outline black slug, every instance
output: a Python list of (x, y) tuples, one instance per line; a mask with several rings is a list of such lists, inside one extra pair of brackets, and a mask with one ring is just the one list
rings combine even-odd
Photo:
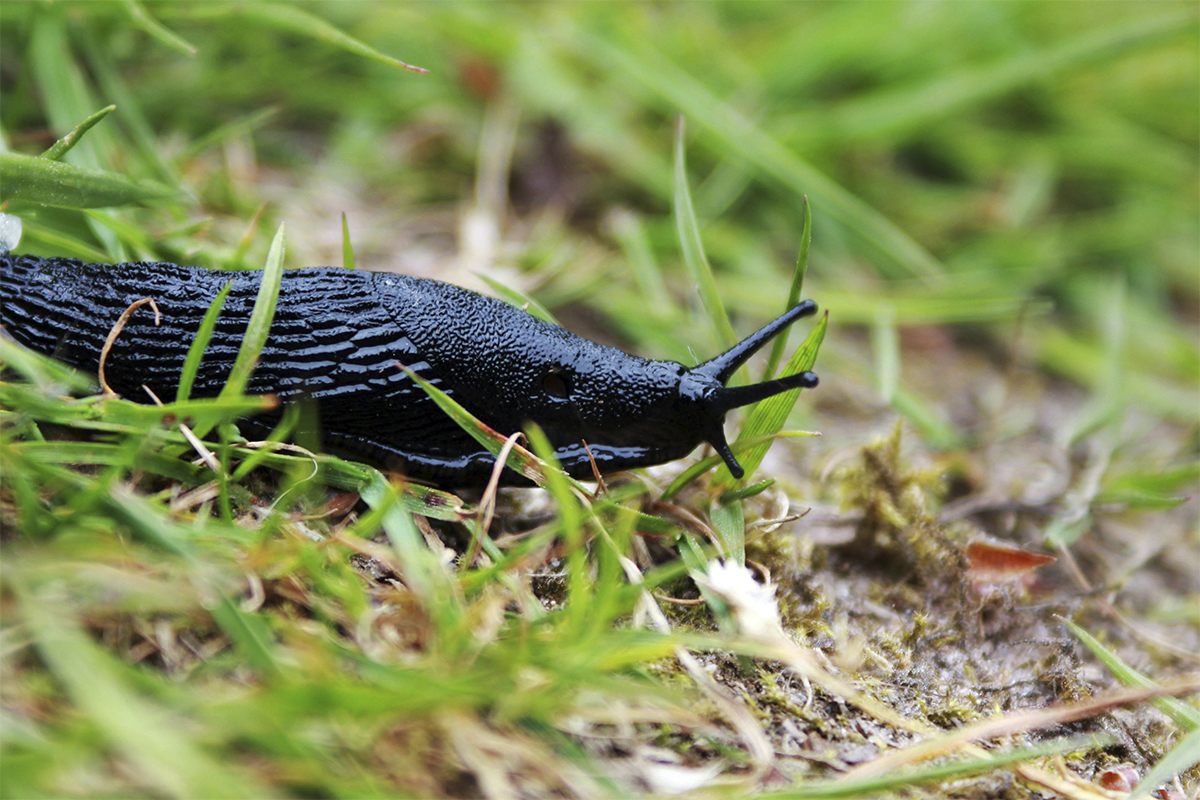
[[(545, 431), (568, 473), (585, 479), (593, 475), (586, 444), (601, 472), (663, 463), (684, 456), (702, 442), (710, 442), (737, 478), (743, 472), (726, 443), (722, 426), (727, 411), (790, 389), (818, 384), (811, 371), (742, 388), (723, 385), (756, 350), (797, 319), (817, 311), (812, 300), (797, 305), (720, 356), (690, 369), (676, 362), (647, 360), (584, 339), (497, 300), (434, 280), (332, 268), (285, 269), (269, 337), (246, 392), (276, 394), (284, 401), (310, 399), (316, 401), (322, 440), (328, 446), (388, 464), (414, 478), (453, 488), (485, 484), (495, 459), (442, 412), (397, 364), (405, 365), (448, 394), (484, 422), (508, 436), (533, 420)], [(120, 315), (134, 302), (151, 296), (161, 311), (161, 325), (148, 308), (131, 316), (105, 360), (106, 378), (114, 390), (134, 400), (146, 399), (142, 384), (164, 399), (173, 399), (190, 344), (208, 307), (226, 281), (233, 284), (194, 383), (193, 397), (217, 396), (230, 372), (261, 283), (262, 272), (222, 272), (163, 263), (98, 264), (7, 254), (0, 256), (0, 320), (9, 335), (21, 344), (95, 374), (104, 341)], [(506, 471), (506, 483), (521, 483), (520, 476)]]

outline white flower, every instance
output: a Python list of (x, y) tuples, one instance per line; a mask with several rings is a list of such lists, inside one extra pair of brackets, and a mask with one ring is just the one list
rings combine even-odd
[(22, 233), (22, 222), (18, 217), (8, 214), (0, 213), (0, 253), (6, 253), (16, 248), (20, 241)]
[(706, 590), (716, 595), (728, 605), (743, 636), (756, 641), (767, 643), (777, 643), (782, 635), (775, 585), (758, 583), (750, 569), (744, 566), (714, 559), (708, 563), (706, 575), (693, 570), (692, 578)]

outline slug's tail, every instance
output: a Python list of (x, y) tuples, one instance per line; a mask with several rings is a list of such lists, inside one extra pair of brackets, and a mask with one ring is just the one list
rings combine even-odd
[(725, 438), (723, 427), (724, 416), (731, 409), (751, 404), (783, 392), (800, 388), (812, 388), (818, 385), (818, 376), (811, 370), (753, 385), (734, 387), (723, 386), (738, 368), (763, 346), (798, 319), (815, 314), (817, 306), (812, 300), (806, 300), (792, 308), (759, 330), (720, 355), (690, 370), (694, 375), (723, 385), (706, 395), (705, 402), (708, 420), (705, 438), (721, 457), (733, 476), (740, 479), (744, 474), (744, 470), (737, 461)]

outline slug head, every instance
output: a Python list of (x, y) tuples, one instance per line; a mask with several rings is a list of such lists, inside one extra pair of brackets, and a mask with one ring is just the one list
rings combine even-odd
[[(412, 368), (432, 379), (482, 421), (505, 435), (521, 430), (531, 420), (544, 430), (565, 470), (578, 477), (590, 477), (593, 458), (602, 472), (663, 463), (684, 456), (704, 441), (711, 443), (737, 478), (744, 474), (724, 438), (722, 426), (727, 411), (793, 388), (816, 386), (817, 378), (811, 371), (755, 385), (729, 388), (724, 385), (754, 353), (794, 321), (817, 311), (811, 300), (798, 305), (716, 358), (690, 369), (675, 362), (642, 359), (580, 337), (508, 305), (447, 284), (379, 274), (379, 296), (423, 360)], [(453, 429), (436, 437), (428, 427), (422, 438), (432, 455), (475, 446), (447, 420), (435, 424)]]
[(792, 389), (816, 387), (819, 379), (811, 371), (748, 386), (727, 387), (723, 384), (759, 349), (797, 319), (816, 313), (816, 304), (806, 300), (716, 358), (690, 369), (674, 362), (641, 359), (573, 337), (578, 349), (556, 362), (543, 363), (521, 413), (543, 426), (568, 471), (585, 475), (590, 473), (589, 457), (579, 440), (586, 440), (600, 470), (657, 464), (685, 455), (703, 441), (711, 444), (737, 479), (745, 474), (726, 441), (722, 425), (728, 411)]
[(818, 376), (810, 371), (747, 386), (728, 387), (724, 385), (741, 366), (757, 351), (796, 320), (816, 313), (817, 307), (813, 301), (803, 301), (717, 357), (687, 371), (680, 385), (680, 397), (702, 435), (720, 456), (733, 476), (740, 479), (744, 474), (725, 438), (723, 426), (725, 415), (731, 409), (751, 404), (783, 392), (800, 388), (813, 388), (818, 385)]

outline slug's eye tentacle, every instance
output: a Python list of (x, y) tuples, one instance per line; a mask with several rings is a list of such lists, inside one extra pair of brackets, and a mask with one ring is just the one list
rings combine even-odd
[(723, 429), (723, 419), (729, 410), (754, 403), (783, 392), (799, 388), (814, 388), (818, 383), (817, 374), (807, 371), (753, 385), (737, 387), (726, 387), (722, 385), (760, 348), (798, 319), (815, 313), (818, 307), (813, 301), (807, 300), (793, 307), (779, 317), (717, 357), (690, 370), (691, 378), (718, 384), (703, 393), (702, 403), (707, 420), (704, 439), (716, 450), (734, 477), (739, 479), (744, 476), (744, 470), (736, 460), (726, 440)]
[(817, 304), (809, 299), (798, 304), (753, 334), (747, 337), (722, 354), (694, 368), (692, 372), (712, 378), (723, 384), (758, 350), (788, 326), (799, 319), (816, 313)]
[(789, 376), (757, 384), (739, 387), (727, 387), (717, 390), (712, 401), (714, 408), (720, 408), (723, 413), (735, 408), (754, 403), (780, 393), (798, 388), (815, 388), (819, 382), (818, 376), (810, 370)]

